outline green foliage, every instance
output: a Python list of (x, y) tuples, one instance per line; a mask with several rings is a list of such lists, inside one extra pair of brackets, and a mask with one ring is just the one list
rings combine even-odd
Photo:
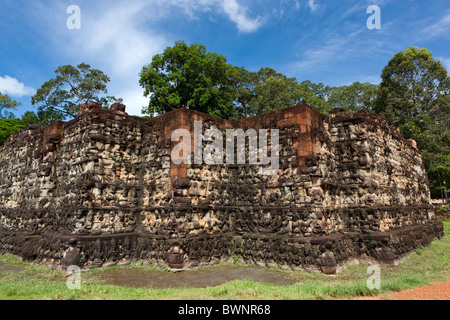
[(299, 87), (295, 78), (290, 78), (270, 68), (261, 68), (257, 74), (257, 82), (254, 91), (255, 97), (251, 103), (251, 109), (254, 114), (260, 114), (290, 107), (299, 103), (299, 93), (298, 91)]
[(177, 41), (173, 47), (166, 48), (162, 54), (155, 55), (149, 65), (143, 67), (140, 77), (140, 84), (144, 89), (144, 96), (150, 96), (149, 106), (143, 109), (143, 113), (151, 115), (164, 113), (181, 107), (185, 107), (227, 119), (235, 117), (235, 109), (233, 104), (234, 96), (234, 83), (238, 76), (236, 68), (229, 64), (224, 56), (213, 52), (207, 52), (205, 46), (198, 44), (187, 45), (184, 41)]
[(450, 80), (446, 69), (439, 60), (435, 59), (428, 50), (411, 47), (403, 51), (396, 53), (382, 72), (382, 80), (378, 97), (375, 106), (375, 111), (379, 114), (386, 116), (391, 124), (398, 126), (403, 136), (417, 141), (418, 147), (422, 153), (424, 163), (431, 182), (432, 197), (440, 197), (439, 184), (439, 172), (438, 167), (450, 168), (446, 158), (450, 153)]
[(443, 155), (439, 158), (443, 158), (443, 162), (436, 166), (434, 172), (433, 172), (436, 177), (433, 181), (433, 187), (440, 192), (440, 196), (448, 202), (449, 198), (448, 192), (450, 187), (450, 155)]
[(258, 73), (249, 71), (242, 67), (235, 67), (237, 70), (236, 74), (235, 85), (236, 105), (237, 111), (240, 117), (247, 117), (255, 113), (253, 104), (256, 98), (255, 89), (258, 83), (259, 78)]
[(46, 110), (39, 110), (36, 115), (36, 113), (32, 111), (27, 111), (21, 118), (24, 125), (38, 124), (39, 125), (46, 125), (57, 121), (61, 121), (65, 119), (64, 118), (61, 114), (53, 112), (53, 111), (48, 109)]
[(422, 255), (423, 250), (424, 250), (422, 245), (419, 243), (420, 244), (416, 247), (416, 251), (415, 251), (417, 255)]
[(9, 109), (16, 110), (16, 107), (22, 105), (18, 102), (12, 99), (7, 95), (0, 92), (0, 119), (9, 119), (14, 118), (14, 114), (10, 112), (9, 112), (5, 109)]
[(23, 116), (22, 114), (22, 119), (21, 117), (22, 122), (25, 126), (35, 124), (40, 124), (40, 120), (36, 113), (31, 111), (27, 111)]
[(382, 75), (382, 82), (380, 86), (380, 92), (375, 111), (384, 114), (398, 126), (403, 127), (413, 118), (415, 119), (414, 124), (421, 130), (426, 130), (428, 125), (427, 121), (429, 118), (443, 123), (448, 127), (450, 123), (449, 114), (450, 116), (450, 82), (446, 68), (436, 59), (432, 55), (427, 49), (420, 49), (411, 47), (406, 50), (395, 54), (388, 64), (383, 70)]
[(144, 96), (150, 96), (150, 102), (148, 107), (144, 108), (143, 113), (151, 115), (164, 113), (181, 107), (185, 107), (227, 119), (251, 116), (293, 106), (302, 103), (307, 103), (323, 112), (328, 111), (328, 104), (326, 98), (328, 88), (321, 84), (316, 84), (306, 81), (299, 84), (295, 78), (290, 78), (270, 68), (262, 68), (257, 72), (248, 71), (243, 67), (238, 67), (228, 64), (225, 57), (216, 53), (207, 52), (205, 46), (198, 44), (193, 44), (189, 46), (183, 41), (177, 41), (173, 47), (166, 48), (164, 52), (153, 57), (152, 63), (144, 67), (141, 73), (140, 85), (145, 89)]
[(301, 82), (298, 89), (299, 95), (299, 103), (305, 103), (323, 113), (328, 113), (331, 109), (327, 98), (329, 94), (330, 88), (321, 83), (315, 84), (308, 80)]
[(330, 109), (341, 108), (351, 112), (356, 112), (365, 109), (372, 111), (374, 107), (375, 102), (377, 98), (378, 90), (378, 85), (373, 84), (369, 83), (364, 83), (356, 82), (351, 85), (347, 86), (334, 87), (330, 89), (328, 100)]
[(251, 116), (269, 112), (286, 108), (299, 104), (306, 103), (311, 106), (322, 112), (328, 112), (329, 108), (326, 99), (329, 88), (324, 86), (322, 83), (316, 84), (309, 81), (304, 81), (299, 84), (295, 78), (290, 78), (270, 68), (262, 68), (257, 72), (250, 72), (241, 67), (238, 72), (241, 76), (236, 86), (237, 96), (236, 100), (238, 109), (241, 116)]
[(44, 83), (42, 86), (32, 98), (32, 104), (38, 106), (38, 116), (44, 125), (56, 121), (75, 117), (77, 114), (81, 105), (90, 101), (96, 101), (106, 103), (116, 99), (113, 97), (102, 97), (102, 94), (107, 94), (107, 84), (111, 80), (101, 71), (96, 69), (92, 69), (90, 65), (83, 63), (76, 67), (69, 65), (61, 66), (55, 70), (56, 77)]
[(6, 139), (17, 132), (21, 129), (25, 127), (21, 120), (19, 119), (0, 119), (0, 145), (3, 145)]

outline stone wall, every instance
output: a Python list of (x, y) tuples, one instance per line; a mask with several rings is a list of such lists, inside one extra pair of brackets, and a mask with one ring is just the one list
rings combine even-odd
[[(350, 115), (342, 110), (334, 110), (328, 118), (306, 105), (298, 106), (238, 121), (228, 121), (186, 109), (179, 109), (151, 119), (144, 119), (128, 116), (123, 105), (113, 105), (110, 111), (102, 110), (99, 105), (92, 103), (83, 107), (78, 117), (67, 123), (60, 122), (44, 127), (31, 126), (8, 139), (0, 150), (0, 253), (12, 254), (53, 267), (79, 266), (89, 268), (130, 263), (141, 260), (174, 268), (187, 268), (234, 259), (250, 264), (269, 265), (276, 264), (284, 268), (316, 270), (333, 274), (352, 260), (370, 260), (392, 265), (420, 245), (426, 246), (434, 239), (443, 236), (443, 224), (436, 221), (429, 197), (428, 181), (416, 143), (403, 138), (395, 127), (389, 126), (385, 119), (364, 111)], [(260, 165), (208, 165), (204, 164), (176, 165), (171, 160), (171, 152), (178, 142), (171, 141), (172, 131), (182, 128), (194, 133), (194, 121), (203, 121), (203, 130), (214, 126), (222, 131), (233, 128), (280, 129), (280, 166), (276, 175), (264, 176), (259, 174)]]

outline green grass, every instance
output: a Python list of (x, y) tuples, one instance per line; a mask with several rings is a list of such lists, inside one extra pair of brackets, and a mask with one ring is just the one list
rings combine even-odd
[[(368, 277), (366, 264), (362, 263), (349, 267), (337, 276), (331, 277), (322, 274), (303, 271), (282, 270), (278, 267), (271, 270), (278, 272), (295, 281), (295, 285), (278, 285), (254, 282), (247, 280), (233, 281), (216, 287), (204, 288), (175, 288), (165, 289), (143, 288), (129, 288), (110, 285), (100, 280), (99, 276), (105, 270), (95, 270), (81, 273), (81, 290), (69, 290), (66, 285), (67, 276), (59, 271), (50, 270), (42, 266), (38, 266), (5, 256), (0, 256), (0, 262), (21, 268), (7, 273), (0, 274), (0, 300), (18, 299), (47, 300), (51, 299), (72, 300), (96, 299), (113, 300), (123, 299), (127, 300), (146, 299), (184, 300), (231, 299), (237, 300), (244, 299), (280, 299), (284, 300), (317, 299), (337, 299), (361, 296), (370, 296), (408, 289), (449, 279), (450, 257), (450, 220), (444, 223), (446, 236), (442, 239), (434, 242), (427, 248), (419, 248), (405, 261), (396, 267), (381, 267), (381, 290), (368, 290), (366, 283)], [(115, 266), (107, 270), (138, 268), (144, 270), (163, 270), (153, 266), (133, 266), (119, 267)], [(239, 265), (235, 263), (229, 263), (230, 266)], [(213, 268), (218, 266), (206, 267)]]

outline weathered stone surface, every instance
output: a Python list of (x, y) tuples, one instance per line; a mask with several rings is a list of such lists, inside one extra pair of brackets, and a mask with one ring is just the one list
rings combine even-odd
[[(329, 274), (335, 273), (350, 260), (365, 259), (391, 265), (420, 245), (424, 246), (443, 235), (443, 224), (435, 220), (434, 209), (430, 204), (428, 182), (419, 151), (413, 142), (405, 139), (384, 118), (362, 111), (351, 115), (337, 109), (327, 118), (305, 104), (239, 121), (227, 121), (190, 110), (180, 109), (152, 119), (141, 119), (126, 115), (124, 105), (115, 104), (110, 111), (102, 110), (99, 104), (91, 103), (82, 108), (77, 118), (67, 123), (60, 122), (44, 127), (30, 126), (7, 140), (0, 150), (0, 252), (14, 254), (37, 263), (58, 265), (65, 268), (73, 264), (86, 268), (125, 264), (140, 260), (174, 268), (193, 267), (236, 258), (246, 263), (270, 266), (276, 264), (284, 268), (316, 270)], [(260, 176), (258, 165), (176, 165), (170, 160), (171, 151), (177, 142), (170, 141), (173, 130), (183, 128), (194, 132), (194, 121), (203, 121), (205, 130), (213, 125), (223, 131), (233, 128), (280, 129), (280, 168), (274, 176)]]

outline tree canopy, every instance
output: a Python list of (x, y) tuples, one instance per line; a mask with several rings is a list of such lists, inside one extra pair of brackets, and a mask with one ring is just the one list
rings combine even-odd
[(367, 83), (354, 82), (352, 85), (335, 87), (331, 88), (330, 87), (328, 100), (330, 109), (342, 108), (348, 111), (354, 112), (358, 111), (362, 109), (368, 109), (369, 111), (373, 111), (375, 102), (376, 102), (378, 91), (378, 85)]
[(262, 68), (257, 72), (250, 72), (240, 67), (239, 71), (242, 76), (242, 80), (238, 82), (237, 91), (237, 96), (238, 108), (245, 111), (244, 116), (261, 114), (290, 107), (299, 104), (306, 103), (320, 111), (325, 113), (329, 111), (329, 105), (326, 99), (330, 88), (320, 83), (316, 84), (308, 80), (298, 83), (295, 77), (290, 78), (282, 74), (271, 68)]
[(434, 58), (429, 50), (411, 47), (403, 51), (396, 53), (382, 72), (382, 80), (375, 111), (388, 117), (393, 124), (401, 128), (411, 125), (410, 120), (422, 130), (427, 130), (427, 119), (432, 119), (437, 122), (449, 126), (450, 104), (450, 82), (447, 71), (440, 61)]
[(255, 115), (285, 108), (298, 104), (299, 100), (298, 91), (298, 84), (295, 78), (290, 78), (270, 68), (262, 68), (256, 73), (257, 77), (257, 82), (254, 89), (255, 96), (251, 104), (251, 109)]
[(140, 84), (144, 89), (144, 96), (150, 96), (149, 106), (142, 111), (151, 115), (164, 113), (180, 107), (184, 107), (196, 110), (227, 119), (234, 117), (235, 111), (233, 103), (234, 97), (234, 84), (238, 76), (236, 68), (228, 63), (224, 56), (213, 52), (207, 52), (205, 46), (198, 44), (187, 45), (184, 41), (177, 41), (173, 47), (166, 48), (162, 54), (155, 55), (149, 65), (144, 66), (140, 75)]
[(21, 118), (22, 122), (25, 126), (35, 124), (40, 124), (42, 123), (42, 119), (41, 119), (32, 111), (28, 111), (24, 113)]
[(76, 116), (81, 105), (90, 101), (96, 101), (104, 104), (119, 100), (114, 97), (106, 96), (107, 92), (107, 85), (111, 79), (101, 71), (96, 69), (92, 69), (90, 65), (82, 63), (75, 67), (71, 65), (60, 66), (55, 70), (56, 76), (43, 84), (42, 86), (32, 98), (32, 104), (38, 107), (38, 117), (43, 125), (58, 120), (63, 120), (67, 118), (72, 118)]
[(306, 81), (299, 84), (295, 78), (290, 78), (270, 68), (262, 68), (257, 72), (247, 70), (243, 67), (239, 67), (229, 64), (224, 56), (213, 52), (207, 52), (205, 46), (198, 44), (187, 45), (184, 41), (177, 41), (173, 47), (166, 48), (162, 54), (155, 55), (149, 65), (144, 66), (140, 75), (140, 84), (144, 89), (144, 96), (150, 96), (149, 106), (143, 109), (143, 113), (151, 115), (164, 113), (180, 107), (186, 107), (223, 118), (230, 119), (255, 115), (292, 106), (299, 103), (307, 103), (321, 110), (327, 110), (326, 93), (328, 88), (321, 84), (316, 84)]
[(0, 92), (0, 119), (9, 119), (14, 117), (14, 114), (6, 109), (12, 110), (16, 110), (17, 107), (21, 105), (20, 103), (14, 100), (7, 95)]
[(397, 126), (405, 137), (416, 140), (423, 157), (424, 163), (430, 178), (431, 186), (434, 196), (438, 196), (437, 187), (439, 173), (437, 168), (449, 166), (446, 158), (450, 153), (450, 82), (447, 71), (440, 61), (432, 56), (431, 52), (426, 49), (411, 47), (403, 51), (396, 53), (383, 70), (379, 93), (375, 106), (375, 112), (387, 117), (390, 123)]
[(0, 146), (4, 144), (5, 140), (10, 136), (17, 132), (21, 129), (25, 127), (21, 120), (19, 119), (0, 119)]

